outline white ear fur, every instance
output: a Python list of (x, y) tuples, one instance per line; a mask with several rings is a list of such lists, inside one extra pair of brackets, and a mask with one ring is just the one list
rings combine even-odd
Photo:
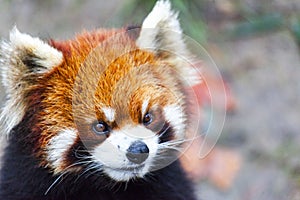
[(27, 34), (20, 33), (15, 26), (10, 33), (10, 38), (9, 42), (3, 41), (0, 44), (0, 66), (2, 78), (2, 83), (8, 96), (1, 114), (1, 119), (5, 127), (7, 133), (20, 121), (23, 116), (26, 102), (24, 95), (29, 87), (34, 84), (34, 78), (26, 78), (37, 76), (47, 72), (54, 67), (58, 65), (63, 61), (63, 57), (62, 53), (49, 45), (38, 38), (34, 38)]
[(34, 56), (37, 58), (35, 61), (37, 64), (47, 69), (49, 69), (61, 63), (62, 59), (62, 53), (57, 50), (49, 45), (38, 38), (34, 37), (32, 37), (28, 34), (20, 33), (16, 27), (14, 27), (10, 33), (10, 38), (11, 44), (14, 49), (17, 49), (30, 52)]
[(177, 72), (181, 75), (182, 81), (188, 85), (193, 85), (199, 83), (199, 75), (197, 74), (197, 70), (193, 68), (189, 62), (192, 62), (191, 55), (187, 48), (183, 38), (182, 30), (179, 22), (177, 18), (179, 13), (172, 11), (170, 2), (167, 0), (159, 0), (155, 5), (153, 9), (145, 19), (142, 25), (139, 37), (136, 42), (138, 47), (142, 49), (148, 49), (158, 53), (163, 51), (168, 53), (170, 55), (165, 59), (175, 67)]
[[(10, 42), (5, 42), (3, 41), (0, 47), (0, 65), (2, 73), (2, 81), (3, 85), (9, 89), (19, 83), (23, 77), (34, 74), (42, 74), (48, 71), (62, 62), (63, 58), (62, 53), (49, 45), (38, 38), (31, 37), (30, 35), (22, 33), (21, 34), (15, 26), (10, 33)], [(12, 90), (7, 92), (13, 92)]]

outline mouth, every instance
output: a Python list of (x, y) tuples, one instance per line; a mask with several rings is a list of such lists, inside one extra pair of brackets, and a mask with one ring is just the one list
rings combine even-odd
[(143, 165), (135, 166), (131, 166), (119, 168), (105, 167), (104, 172), (108, 175), (113, 179), (117, 181), (129, 181), (130, 179), (139, 178), (143, 177), (146, 173), (147, 171), (144, 164)]
[(143, 165), (136, 166), (132, 166), (119, 168), (116, 168), (106, 167), (112, 170), (118, 171), (121, 172), (131, 172), (133, 173), (141, 171), (145, 166), (145, 164), (141, 164)]

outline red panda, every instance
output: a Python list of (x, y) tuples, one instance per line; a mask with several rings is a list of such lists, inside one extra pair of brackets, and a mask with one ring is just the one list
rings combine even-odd
[(157, 2), (154, 8), (145, 19), (139, 31), (126, 29), (100, 29), (80, 34), (73, 39), (65, 41), (51, 40), (47, 42), (20, 32), (15, 27), (10, 33), (10, 40), (1, 42), (0, 61), (2, 76), (2, 81), (7, 93), (7, 98), (1, 116), (4, 131), (7, 135), (8, 141), (4, 154), (0, 177), (0, 199), (75, 199), (128, 200), (133, 199), (158, 200), (191, 200), (196, 199), (193, 188), (177, 160), (177, 150), (184, 141), (188, 115), (186, 107), (187, 99), (184, 87), (197, 83), (197, 73), (189, 63), (190, 54), (186, 47), (176, 13), (172, 11), (170, 3), (162, 0)]

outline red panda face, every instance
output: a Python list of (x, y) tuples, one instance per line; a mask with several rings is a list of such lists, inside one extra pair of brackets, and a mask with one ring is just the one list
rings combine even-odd
[[(171, 10), (168, 2), (159, 1), (153, 10), (145, 20), (143, 24), (137, 39), (133, 39), (130, 33), (124, 29), (116, 30), (107, 30), (103, 29), (78, 35), (75, 39), (63, 42), (53, 41), (47, 44), (38, 39), (19, 32), (15, 28), (11, 33), (10, 43), (4, 43), (2, 47), (4, 57), (2, 59), (4, 84), (9, 97), (1, 117), (5, 120), (6, 131), (8, 132), (25, 118), (30, 118), (30, 124), (26, 124), (29, 128), (28, 143), (33, 143), (32, 153), (43, 167), (48, 168), (55, 174), (74, 173), (79, 173), (83, 174), (89, 171), (94, 174), (104, 174), (114, 180), (119, 181), (127, 181), (134, 178), (144, 177), (149, 172), (164, 167), (176, 158), (174, 151), (178, 150), (177, 145), (183, 142), (187, 123), (186, 102), (184, 90), (185, 85), (194, 84), (195, 73), (187, 60), (189, 54), (183, 41), (177, 15)], [(13, 118), (10, 112), (14, 113)]]
[[(47, 150), (44, 154), (54, 171), (75, 170), (83, 170), (76, 166), (68, 168), (73, 162), (68, 161), (68, 153), (71, 158), (74, 151), (68, 150), (80, 142), (80, 151), (75, 151), (78, 158), (76, 162), (83, 162), (87, 160), (99, 166), (102, 171), (110, 177), (118, 181), (126, 181), (136, 177), (142, 177), (149, 172), (169, 164), (174, 157), (170, 151), (166, 151), (174, 141), (183, 141), (186, 121), (185, 105), (182, 90), (182, 84), (172, 66), (152, 53), (140, 49), (132, 43), (126, 32), (122, 32), (107, 39), (88, 54), (83, 62), (76, 66), (71, 66), (64, 64), (48, 75), (45, 81), (49, 89), (43, 102), (47, 113), (43, 120), (46, 124), (53, 124), (49, 127), (58, 126), (63, 128), (51, 138), (42, 144)], [(72, 80), (72, 87), (67, 87), (63, 93), (65, 98), (67, 93), (69, 101), (57, 101), (61, 95), (55, 88), (64, 89), (63, 85), (67, 85)], [(69, 76), (68, 71), (77, 67), (76, 77)], [(67, 155), (57, 154), (58, 149), (65, 149), (62, 153)], [(158, 155), (169, 158), (162, 161)], [(62, 74), (66, 74), (66, 77), (59, 79)], [(61, 112), (62, 106), (67, 110)], [(49, 130), (45, 135), (49, 135)], [(84, 154), (79, 152), (84, 150)], [(67, 112), (70, 116), (66, 117)], [(160, 159), (160, 165), (157, 164)]]

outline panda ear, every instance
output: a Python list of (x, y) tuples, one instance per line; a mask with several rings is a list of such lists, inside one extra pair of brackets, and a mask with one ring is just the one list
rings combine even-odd
[(15, 26), (10, 33), (10, 40), (7, 42), (2, 41), (0, 48), (0, 65), (2, 73), (2, 81), (4, 86), (8, 89), (13, 87), (23, 81), (25, 77), (36, 75), (40, 75), (47, 72), (54, 67), (58, 65), (62, 62), (63, 58), (63, 54), (48, 44), (44, 42), (38, 38), (32, 37), (28, 34), (20, 33)]
[(153, 51), (156, 55), (172, 64), (183, 79), (183, 83), (190, 85), (194, 85), (199, 82), (197, 72), (190, 64), (192, 56), (186, 46), (178, 18), (178, 13), (173, 11), (171, 8), (171, 3), (167, 0), (159, 0), (155, 5), (152, 11), (148, 15), (143, 22), (140, 32), (140, 34), (136, 42), (137, 46), (142, 49), (147, 49)]
[(19, 32), (15, 26), (10, 33), (10, 40), (0, 42), (0, 67), (2, 75), (2, 81), (6, 94), (6, 99), (0, 117), (0, 124), (4, 133), (8, 134), (12, 128), (20, 122), (25, 112), (27, 101), (26, 95), (29, 88), (35, 84), (38, 77), (48, 72), (54, 67), (62, 63), (63, 59), (62, 53), (41, 40)]

